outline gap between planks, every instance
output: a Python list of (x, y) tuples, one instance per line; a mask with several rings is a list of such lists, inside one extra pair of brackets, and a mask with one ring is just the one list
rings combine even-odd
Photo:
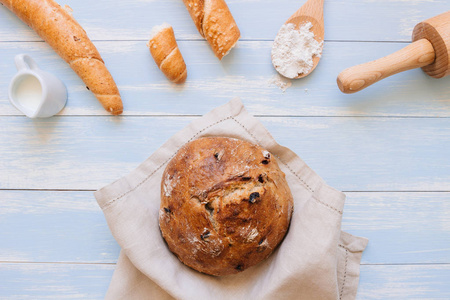
[[(325, 43), (329, 42), (338, 43), (400, 43), (405, 44), (410, 43), (413, 41), (395, 40), (382, 41), (376, 40), (329, 40), (325, 39), (324, 41)], [(95, 43), (98, 42), (146, 42), (149, 40), (143, 39), (125, 39), (111, 40), (107, 39), (103, 40), (94, 39), (90, 40)], [(46, 41), (40, 40), (4, 40), (0, 42), (1, 43), (43, 43)], [(238, 41), (245, 42), (273, 42), (273, 39), (247, 39), (243, 38)], [(206, 40), (201, 38), (195, 39), (187, 39), (179, 38), (176, 42), (203, 42)]]
[[(356, 115), (314, 115), (265, 115), (255, 114), (254, 117), (261, 118), (369, 118), (392, 119), (450, 119), (450, 116), (399, 116), (389, 115), (385, 116), (375, 115), (366, 115), (362, 116)], [(195, 118), (204, 116), (199, 114), (159, 114), (155, 115), (147, 114), (126, 114), (126, 113), (119, 116), (113, 116), (109, 114), (89, 115), (78, 115), (74, 114), (68, 115), (56, 115), (53, 117), (108, 117), (117, 118), (132, 117), (134, 118), (136, 117), (143, 118), (141, 117), (164, 118), (190, 117)], [(0, 113), (0, 117), (18, 117), (29, 118), (22, 114), (15, 114), (1, 115)], [(7, 100), (3, 100), (6, 102)]]
[[(118, 264), (114, 262), (107, 263), (93, 262), (59, 262), (37, 261), (35, 262), (31, 261), (0, 261), (0, 264), (31, 264), (56, 265), (114, 265)], [(450, 263), (361, 263), (360, 266), (450, 266)]]
[[(450, 193), (450, 190), (343, 190), (340, 192), (347, 193)], [(94, 192), (98, 190), (94, 189), (10, 189), (0, 188), (0, 191), (13, 191), (36, 192)]]

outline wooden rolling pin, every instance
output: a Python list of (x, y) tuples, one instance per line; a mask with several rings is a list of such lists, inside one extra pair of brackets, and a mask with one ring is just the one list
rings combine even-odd
[(400, 72), (421, 67), (425, 73), (434, 78), (441, 78), (450, 74), (450, 10), (444, 13), (429, 19), (416, 25), (413, 31), (412, 38), (413, 43), (402, 49), (394, 53), (380, 59), (346, 69), (339, 74), (337, 78), (337, 83), (340, 90), (344, 93), (354, 93), (363, 89), (380, 80)]

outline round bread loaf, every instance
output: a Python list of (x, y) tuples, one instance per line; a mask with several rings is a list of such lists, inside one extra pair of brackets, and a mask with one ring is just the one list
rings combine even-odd
[(283, 173), (269, 152), (257, 145), (236, 139), (219, 137), (197, 139), (185, 145), (168, 164), (163, 174), (161, 185), (161, 203), (159, 215), (159, 222), (162, 235), (171, 251), (186, 265), (200, 272), (217, 276), (237, 273), (257, 264), (269, 256), (284, 237), (288, 229), (293, 209), (293, 198)]

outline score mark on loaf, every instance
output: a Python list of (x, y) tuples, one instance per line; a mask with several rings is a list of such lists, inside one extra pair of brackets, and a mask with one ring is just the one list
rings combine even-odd
[(0, 0), (0, 3), (3, 4), (25, 23), (29, 26), (43, 39), (48, 43), (61, 58), (65, 60), (76, 73), (81, 78), (88, 88), (96, 97), (105, 109), (112, 114), (117, 115), (123, 113), (123, 107), (121, 98), (117, 86), (105, 65), (98, 51), (87, 35), (85, 31), (77, 22), (68, 11), (53, 0)]

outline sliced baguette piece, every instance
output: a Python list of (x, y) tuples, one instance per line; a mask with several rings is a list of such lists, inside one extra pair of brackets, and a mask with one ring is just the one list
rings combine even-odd
[(29, 26), (43, 39), (48, 43), (61, 58), (65, 60), (76, 73), (81, 78), (88, 88), (96, 97), (105, 109), (112, 114), (117, 115), (123, 113), (123, 105), (118, 88), (94, 44), (90, 40), (84, 30), (71, 15), (71, 9), (67, 6), (63, 8), (53, 0), (0, 0), (3, 4), (21, 19), (25, 23)]
[(236, 44), (240, 37), (240, 31), (225, 1), (223, 0), (183, 0), (184, 3), (199, 32), (207, 41), (216, 55), (220, 60), (229, 53), (229, 52)]
[(150, 39), (147, 45), (153, 58), (154, 58), (155, 62), (160, 69), (169, 80), (175, 83), (183, 83), (187, 77), (187, 72), (186, 65), (177, 44), (172, 26), (166, 23), (153, 27)]

